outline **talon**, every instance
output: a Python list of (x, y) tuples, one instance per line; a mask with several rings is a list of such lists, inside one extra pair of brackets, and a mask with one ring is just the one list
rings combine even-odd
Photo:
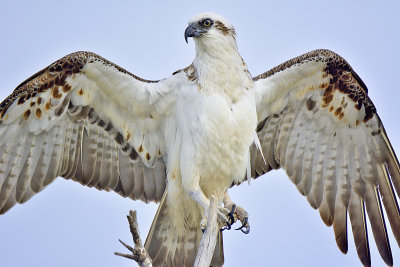
[[(233, 224), (235, 222), (234, 218), (234, 214), (236, 210), (236, 204), (233, 204), (232, 207), (231, 211), (229, 212), (227, 216), (228, 216), (230, 220), (230, 224)], [(229, 228), (228, 231), (230, 228), (229, 226)]]
[(238, 228), (234, 230), (239, 230), (243, 229), (248, 222), (248, 217), (245, 217), (244, 221), (243, 221), (241, 226)]
[(220, 230), (221, 232), (225, 230), (230, 230), (231, 228), (231, 223), (230, 225), (227, 221), (226, 225), (223, 225)]
[[(241, 226), (238, 228), (234, 230), (241, 230), (244, 234), (248, 234), (250, 231), (250, 226), (248, 224), (248, 217), (245, 217), (244, 221), (243, 221)], [(247, 225), (249, 226), (246, 226)]]
[(230, 230), (231, 228), (231, 224), (228, 222), (226, 222), (226, 224), (222, 226), (220, 230), (221, 232), (225, 230)]
[(250, 226), (247, 226), (249, 227), (245, 227), (244, 229), (241, 229), (242, 233), (247, 234), (249, 234), (250, 230)]

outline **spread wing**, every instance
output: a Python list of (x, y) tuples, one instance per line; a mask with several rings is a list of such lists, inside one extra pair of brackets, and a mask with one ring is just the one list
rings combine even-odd
[(159, 201), (164, 191), (166, 182), (165, 167), (163, 159), (165, 149), (162, 128), (166, 114), (174, 102), (174, 85), (172, 81), (175, 77), (160, 81), (147, 81), (136, 76), (95, 54), (88, 52), (78, 52), (66, 56), (34, 75), (17, 87), (11, 95), (0, 104), (0, 185), (0, 213), (4, 213), (17, 203), (23, 203), (50, 183), (58, 176), (77, 181), (84, 185), (102, 190), (113, 190), (125, 197), (146, 201)]
[(259, 122), (257, 130), (265, 160), (253, 147), (251, 153), (251, 162), (253, 178), (259, 176), (272, 169), (283, 168), (301, 193), (305, 196), (312, 207), (319, 210), (322, 220), (329, 226), (333, 225), (337, 245), (343, 253), (347, 253), (347, 213), (349, 215), (358, 255), (364, 265), (370, 265), (370, 259), (365, 210), (368, 215), (375, 240), (381, 256), (389, 266), (393, 263), (381, 202), (385, 208), (393, 233), (400, 246), (400, 214), (395, 192), (400, 196), (400, 170), (398, 161), (380, 119), (372, 102), (367, 95), (367, 87), (346, 61), (338, 55), (328, 50), (316, 50), (288, 61), (263, 74), (254, 78), (257, 97), (257, 110)]

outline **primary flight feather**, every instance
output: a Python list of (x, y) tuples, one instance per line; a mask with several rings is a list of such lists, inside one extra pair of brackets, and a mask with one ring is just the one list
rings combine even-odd
[[(185, 33), (185, 39), (193, 38), (197, 54), (191, 65), (160, 81), (148, 81), (134, 75), (92, 52), (77, 52), (64, 57), (23, 82), (0, 106), (0, 212), (4, 213), (17, 203), (23, 203), (59, 176), (102, 190), (112, 190), (124, 196), (145, 201), (161, 201), (146, 242), (146, 246), (155, 265), (193, 265), (202, 231), (206, 227), (209, 198), (213, 193), (224, 206), (217, 211), (220, 224), (230, 223), (228, 214), (233, 205), (226, 191), (234, 184), (239, 184), (251, 176), (257, 177), (271, 170), (282, 167), (313, 208), (318, 209), (324, 222), (333, 226), (337, 244), (342, 252), (347, 253), (347, 214), (349, 215), (354, 238), (360, 260), (366, 266), (370, 265), (370, 259), (366, 220), (370, 220), (373, 235), (382, 258), (389, 265), (393, 264), (383, 212), (384, 207), (396, 240), (400, 245), (400, 213), (396, 198), (400, 193), (400, 171), (398, 161), (374, 106), (367, 93), (367, 87), (344, 59), (329, 50), (316, 50), (288, 61), (253, 79), (237, 49), (235, 29), (227, 20), (213, 13), (203, 13), (191, 19)], [(214, 265), (223, 265), (222, 237), (220, 234), (213, 260)], [(236, 214), (247, 228), (247, 214), (239, 206)]]

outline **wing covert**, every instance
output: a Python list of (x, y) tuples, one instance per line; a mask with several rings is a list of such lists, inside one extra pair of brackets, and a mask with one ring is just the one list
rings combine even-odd
[(312, 207), (318, 210), (325, 224), (333, 227), (337, 244), (343, 253), (347, 253), (347, 214), (349, 214), (358, 255), (364, 265), (370, 265), (369, 247), (366, 223), (366, 213), (371, 223), (372, 230), (378, 249), (385, 262), (391, 266), (393, 262), (381, 202), (382, 201), (397, 242), (400, 246), (400, 214), (396, 194), (400, 196), (400, 170), (398, 161), (374, 105), (368, 96), (367, 88), (360, 78), (343, 58), (328, 50), (315, 50), (286, 62), (254, 78), (256, 89), (259, 124), (257, 130), (266, 163), (253, 146), (251, 153), (252, 176), (257, 177), (272, 169), (283, 168), (301, 193), (305, 196)]

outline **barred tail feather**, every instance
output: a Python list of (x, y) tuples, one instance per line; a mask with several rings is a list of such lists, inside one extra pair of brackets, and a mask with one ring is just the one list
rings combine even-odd
[[(168, 205), (168, 201), (166, 201), (167, 191), (166, 190), (161, 201), (147, 237), (145, 244), (145, 246), (153, 262), (153, 266), (193, 266), (197, 253), (198, 248), (202, 235), (202, 233), (199, 227), (187, 227), (182, 231), (177, 232), (170, 215), (171, 209)], [(222, 266), (224, 261), (222, 238), (222, 234), (220, 231), (218, 238), (212, 261), (210, 266)]]

